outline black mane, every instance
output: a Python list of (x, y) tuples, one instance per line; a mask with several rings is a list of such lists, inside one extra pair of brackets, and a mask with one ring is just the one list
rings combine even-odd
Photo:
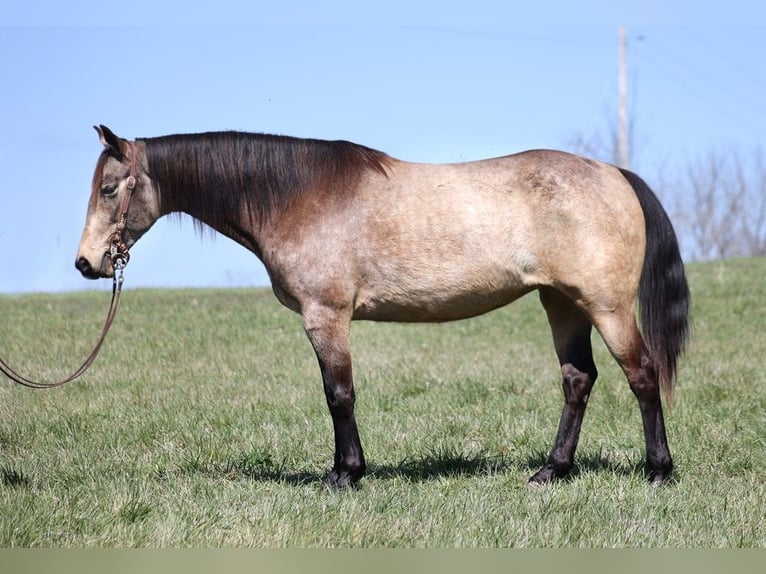
[(237, 132), (212, 132), (203, 134), (173, 135), (144, 139), (149, 175), (159, 186), (162, 213), (185, 212), (198, 219), (204, 215), (204, 222), (214, 228), (227, 217), (246, 209), (254, 222), (261, 222), (286, 209), (295, 198), (307, 192), (326, 190), (341, 193), (356, 183), (364, 171), (373, 170), (384, 174), (388, 155), (348, 141), (329, 141)]

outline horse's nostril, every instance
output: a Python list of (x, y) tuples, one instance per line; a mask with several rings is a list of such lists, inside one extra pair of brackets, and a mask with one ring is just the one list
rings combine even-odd
[(94, 276), (94, 270), (88, 260), (84, 257), (79, 257), (76, 261), (75, 266), (78, 271), (80, 271), (83, 276), (91, 278)]

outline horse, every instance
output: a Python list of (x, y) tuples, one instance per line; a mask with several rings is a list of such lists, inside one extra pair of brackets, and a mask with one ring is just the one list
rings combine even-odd
[(667, 442), (662, 401), (670, 408), (678, 361), (690, 337), (690, 295), (676, 235), (669, 218), (653, 191), (638, 175), (612, 165), (560, 151), (533, 150), (486, 160), (438, 164), (411, 163), (359, 144), (232, 131), (171, 135), (126, 141), (103, 125), (94, 127), (103, 146), (94, 173), (84, 229), (74, 265), (87, 278), (111, 277), (127, 260), (129, 248), (161, 217), (173, 213), (190, 215), (199, 229), (207, 226), (244, 246), (263, 262), (278, 301), (302, 317), (302, 325), (316, 355), (334, 431), (334, 459), (325, 483), (340, 488), (355, 486), (365, 473), (366, 463), (354, 412), (355, 400), (349, 334), (351, 321), (442, 322), (469, 318), (494, 310), (536, 290), (547, 317), (561, 370), (564, 404), (554, 443), (543, 466), (528, 479), (535, 486), (566, 477), (572, 469), (585, 409), (598, 374), (590, 342), (594, 326), (623, 372), (640, 408), (645, 442), (644, 476), (652, 483), (670, 482), (673, 463)]

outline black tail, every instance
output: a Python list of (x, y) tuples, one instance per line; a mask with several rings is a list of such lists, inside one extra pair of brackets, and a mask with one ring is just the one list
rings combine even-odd
[(690, 333), (689, 313), (690, 309), (690, 294), (676, 236), (668, 215), (651, 189), (640, 177), (630, 171), (621, 169), (622, 173), (634, 189), (644, 214), (646, 230), (646, 250), (638, 294), (642, 332), (658, 372), (660, 384), (668, 404), (672, 406), (672, 394), (678, 359), (685, 349)]

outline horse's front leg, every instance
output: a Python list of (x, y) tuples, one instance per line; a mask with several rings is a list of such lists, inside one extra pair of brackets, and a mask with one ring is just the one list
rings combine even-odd
[(349, 336), (350, 317), (344, 313), (324, 307), (312, 307), (303, 311), (304, 327), (314, 349), (320, 366), (327, 402), (333, 422), (335, 449), (333, 468), (326, 479), (327, 484), (340, 488), (352, 486), (364, 475), (366, 466), (354, 414), (355, 393), (353, 383)]

